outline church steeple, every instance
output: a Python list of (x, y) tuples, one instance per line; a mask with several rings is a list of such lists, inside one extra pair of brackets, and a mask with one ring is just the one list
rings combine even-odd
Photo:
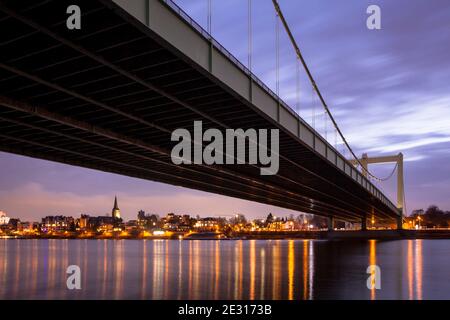
[(118, 206), (117, 200), (117, 196), (115, 196), (114, 205), (113, 209), (112, 210), (112, 217), (116, 219), (120, 219), (120, 210)]
[(117, 196), (115, 196), (115, 198), (113, 210), (116, 209), (120, 209), (118, 207), (117, 200)]

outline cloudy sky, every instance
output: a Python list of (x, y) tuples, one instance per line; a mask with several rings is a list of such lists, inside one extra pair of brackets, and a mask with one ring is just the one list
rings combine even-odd
[[(376, 155), (404, 153), (407, 209), (425, 208), (432, 203), (450, 211), (450, 1), (446, 0), (346, 0), (319, 0), (313, 1), (281, 0), (280, 4), (320, 89), (348, 140), (358, 154), (365, 152)], [(114, 195), (118, 195), (123, 216), (127, 219), (134, 218), (139, 209), (161, 214), (168, 212), (225, 216), (240, 212), (252, 217), (263, 217), (269, 212), (289, 215), (290, 211), (246, 201), (161, 184), (3, 153), (0, 153), (0, 210), (6, 211), (10, 216), (33, 220), (48, 214), (78, 215), (82, 213), (99, 214), (110, 213)], [(280, 27), (280, 95), (307, 121), (313, 124), (334, 145), (335, 135), (329, 123), (325, 122), (318, 100), (314, 97), (303, 72), (299, 73), (299, 86), (297, 86), (297, 64), (294, 53), (283, 30)], [(270, 0), (252, 0), (253, 39), (252, 70), (268, 85), (275, 90), (276, 84), (276, 27), (274, 11)], [(245, 64), (248, 60), (247, 0), (212, 1), (212, 35)], [(207, 20), (207, 0), (180, 0), (175, 1), (205, 28)], [(381, 8), (381, 30), (368, 30), (366, 26), (367, 6), (375, 4)], [(379, 186), (395, 200), (395, 178)], [(380, 176), (388, 175), (393, 165), (373, 166), (373, 171)], [(337, 140), (338, 150), (343, 149)]]

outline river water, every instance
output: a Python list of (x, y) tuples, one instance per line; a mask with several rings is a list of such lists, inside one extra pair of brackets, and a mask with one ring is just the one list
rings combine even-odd
[[(346, 241), (299, 240), (31, 240), (4, 239), (0, 241), (0, 299), (450, 299), (450, 240)], [(69, 290), (66, 283), (69, 276), (66, 272), (69, 265), (77, 265), (80, 269), (80, 290)], [(371, 275), (366, 272), (370, 264), (380, 266), (377, 280), (381, 287), (368, 289), (367, 280)]]

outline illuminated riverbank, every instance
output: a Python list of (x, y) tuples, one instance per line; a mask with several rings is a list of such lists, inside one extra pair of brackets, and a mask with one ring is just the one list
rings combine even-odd
[(206, 233), (196, 232), (185, 233), (179, 232), (170, 232), (156, 235), (150, 234), (145, 235), (141, 234), (113, 233), (105, 235), (66, 233), (61, 234), (25, 235), (1, 235), (0, 239), (101, 239), (105, 239), (156, 240), (160, 239), (171, 240), (251, 240), (272, 240), (306, 239), (339, 240), (365, 240), (370, 239), (389, 240), (412, 239), (450, 239), (450, 230), (446, 229), (430, 229), (428, 230), (391, 230), (343, 231), (259, 231), (234, 233), (226, 235), (218, 232), (214, 233), (210, 232)]

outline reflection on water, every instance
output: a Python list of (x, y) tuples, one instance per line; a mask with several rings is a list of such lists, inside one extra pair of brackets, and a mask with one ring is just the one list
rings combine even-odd
[(414, 258), (415, 264), (414, 268), (416, 272), (415, 271), (415, 275), (416, 287), (415, 285), (416, 293), (416, 299), (421, 300), (422, 298), (422, 266), (423, 262), (422, 257), (422, 240), (417, 240), (415, 243), (415, 256)]
[[(370, 246), (369, 261), (369, 265), (371, 266), (375, 266), (376, 264), (376, 240), (369, 240)], [(372, 277), (371, 282), (372, 280), (371, 286), (372, 284), (371, 295), (371, 300), (375, 300), (376, 298), (376, 292), (375, 283), (376, 281), (374, 277)]]
[[(450, 240), (424, 240), (337, 242), (306, 240), (257, 240), (243, 241), (221, 240), (213, 241), (141, 240), (10, 240), (0, 240), (0, 299), (205, 299), (435, 299), (450, 299), (450, 273), (447, 269), (450, 258)], [(67, 290), (66, 285), (68, 265), (79, 265), (82, 273), (81, 290)], [(381, 289), (367, 289), (366, 283), (368, 276), (366, 270), (369, 265), (378, 265), (381, 270)]]

